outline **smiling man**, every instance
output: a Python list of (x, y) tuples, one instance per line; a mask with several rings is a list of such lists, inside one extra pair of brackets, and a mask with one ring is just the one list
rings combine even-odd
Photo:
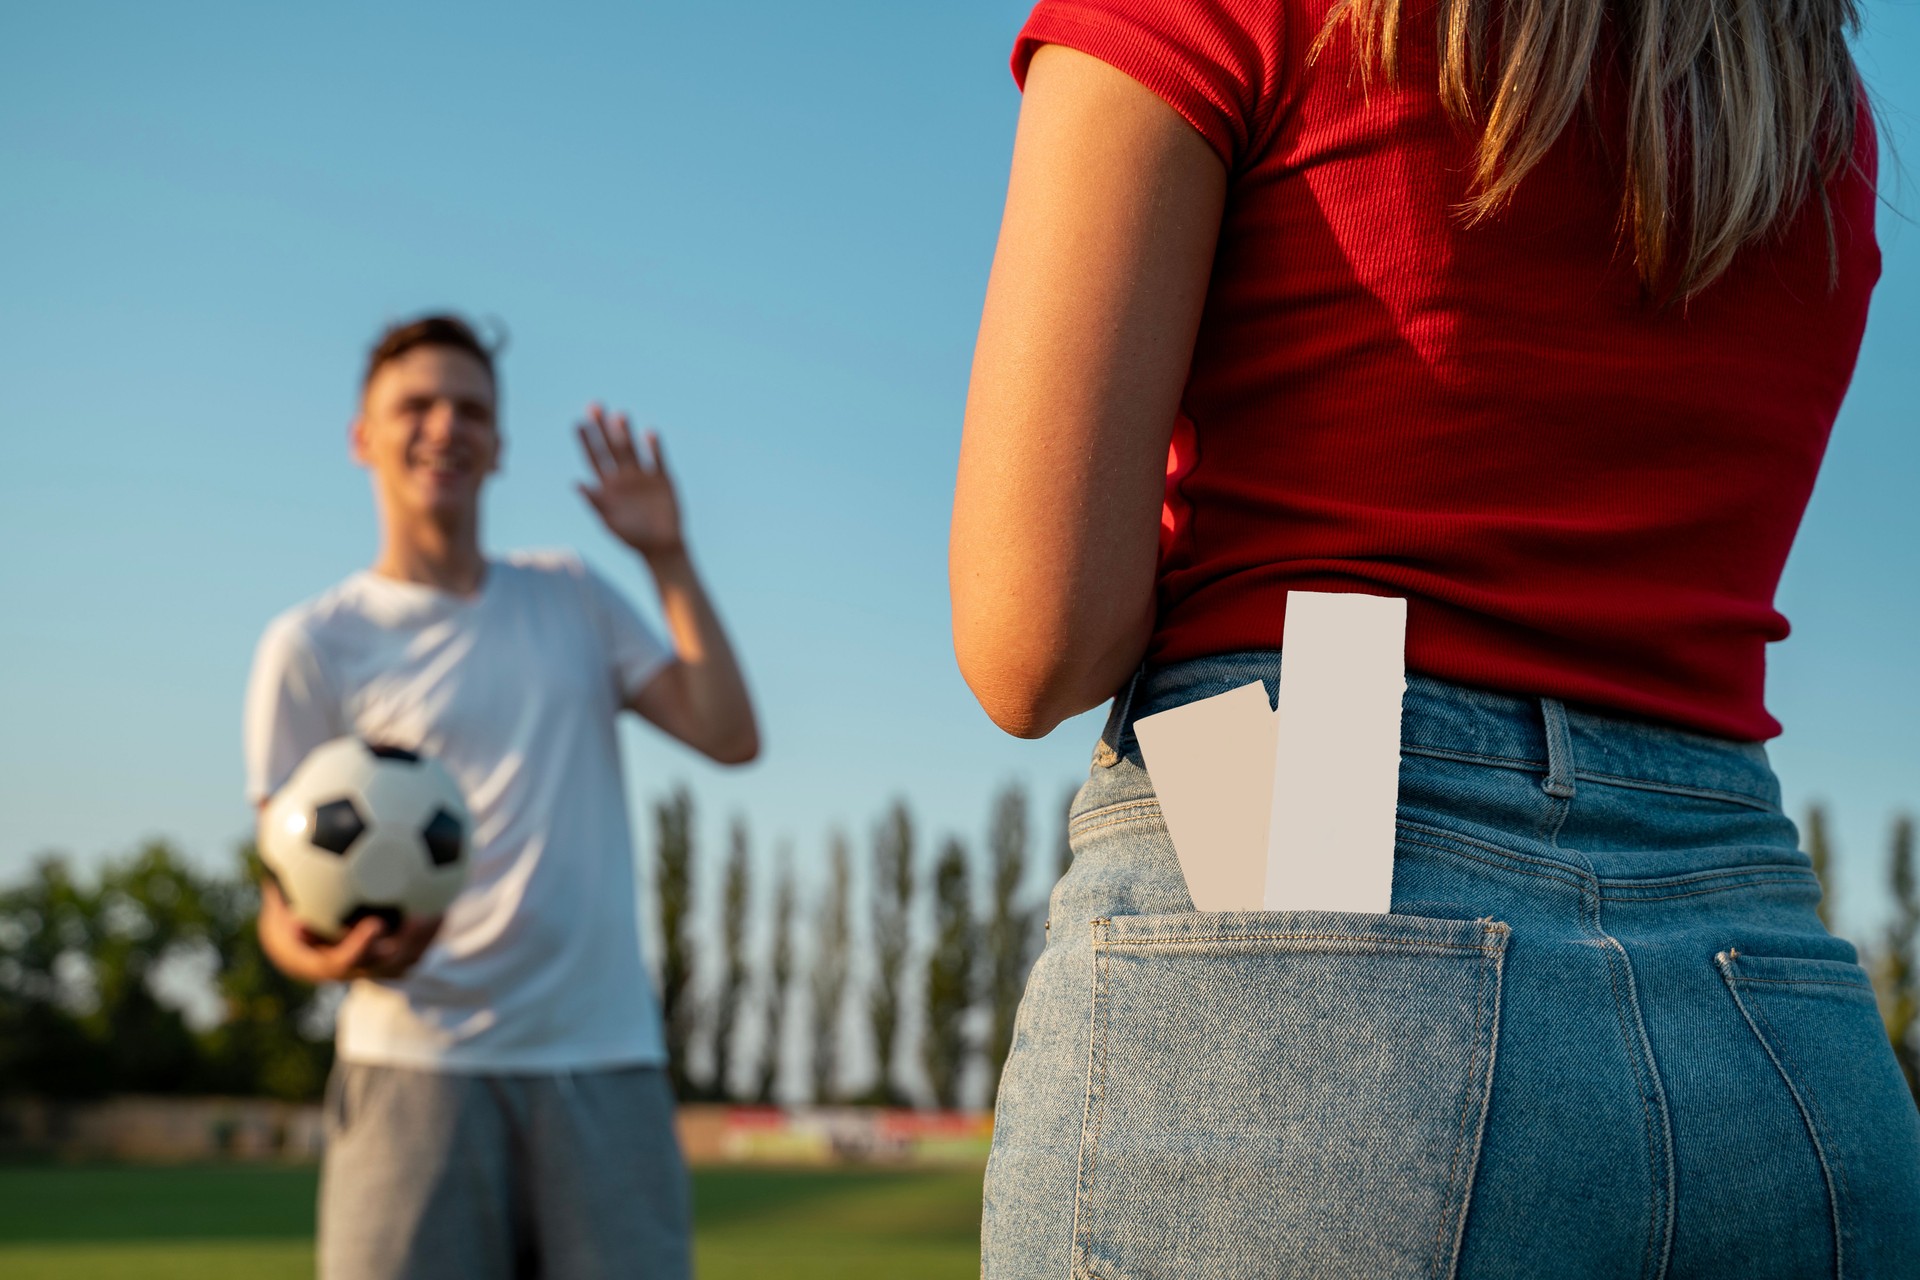
[(614, 722), (626, 708), (715, 761), (745, 763), (759, 751), (752, 704), (726, 636), (687, 553), (677, 499), (655, 436), (637, 445), (625, 417), (592, 407), (578, 434), (595, 479), (580, 489), (610, 531), (643, 559), (656, 585), (671, 639), (663, 643), (608, 584), (568, 553), (484, 554), (480, 536), (482, 492), (503, 454), (493, 353), (459, 318), (433, 315), (386, 331), (369, 355), (350, 449), (372, 478), (382, 537), (375, 564), (271, 622), (257, 650), (245, 715), (250, 798), (261, 805), (315, 745), (346, 733), (439, 758), (462, 786), (473, 813), (472, 881), (442, 920), (410, 921), (394, 934), (372, 919), (332, 942), (303, 931), (272, 884), (264, 886), (259, 931), (268, 958), (296, 979), (352, 983), (340, 1011), (320, 1204), (319, 1269), (328, 1280), (689, 1275), (689, 1192), (674, 1134), (663, 1043), (639, 941), (632, 848)]

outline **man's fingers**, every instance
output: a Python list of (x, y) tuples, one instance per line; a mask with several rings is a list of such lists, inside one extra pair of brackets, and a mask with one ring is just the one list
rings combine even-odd
[(614, 416), (609, 424), (608, 435), (612, 455), (620, 464), (642, 470), (649, 470), (643, 460), (636, 452), (628, 416), (623, 413)]
[(403, 923), (398, 932), (381, 937), (368, 951), (353, 976), (380, 978), (395, 978), (403, 975), (417, 963), (439, 931), (441, 918), (420, 919), (409, 917)]
[(364, 976), (385, 977), (398, 975), (406, 967), (407, 961), (402, 944), (391, 938), (383, 938), (367, 949), (366, 953), (355, 967), (350, 970), (350, 976), (359, 977)]
[(614, 465), (606, 450), (606, 443), (598, 425), (585, 422), (576, 425), (576, 432), (585, 453), (597, 477), (604, 480), (613, 472)]
[(404, 921), (399, 935), (409, 944), (422, 951), (434, 940), (442, 925), (445, 916), (425, 917), (408, 916)]
[(360, 921), (336, 944), (328, 950), (329, 960), (343, 973), (361, 967), (368, 955), (385, 934), (385, 924), (376, 918), (370, 917)]
[(588, 418), (592, 425), (594, 437), (602, 459), (607, 463), (610, 469), (617, 468), (619, 461), (614, 448), (611, 417), (598, 401), (589, 404)]
[(667, 466), (665, 462), (663, 450), (657, 430), (649, 430), (646, 434), (646, 442), (651, 460), (652, 470), (664, 478), (667, 474)]

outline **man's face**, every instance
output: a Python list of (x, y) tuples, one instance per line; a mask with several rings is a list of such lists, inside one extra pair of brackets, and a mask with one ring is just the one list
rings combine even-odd
[(495, 415), (495, 389), (485, 367), (467, 352), (448, 347), (422, 345), (382, 365), (367, 387), (361, 414), (351, 429), (354, 459), (370, 470), (389, 515), (446, 521), (470, 518), (477, 508), (479, 492), (486, 476), (496, 469), (501, 449)]

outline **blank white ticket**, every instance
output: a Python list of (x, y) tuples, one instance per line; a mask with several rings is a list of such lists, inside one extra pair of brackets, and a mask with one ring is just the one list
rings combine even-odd
[(1323, 910), (1381, 913), (1390, 911), (1405, 664), (1406, 600), (1358, 594), (1289, 592), (1278, 691), (1263, 906), (1269, 910)]

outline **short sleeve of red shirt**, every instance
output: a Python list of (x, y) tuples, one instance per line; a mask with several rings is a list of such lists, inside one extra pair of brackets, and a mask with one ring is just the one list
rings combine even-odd
[(1279, 95), (1285, 36), (1278, 5), (1240, 0), (1199, 0), (1175, 5), (1159, 0), (1040, 0), (1017, 39), (1012, 60), (1014, 78), (1023, 88), (1029, 63), (1041, 45), (1058, 44), (1086, 53), (1120, 70), (1160, 96), (1213, 146), (1230, 168), (1237, 167), (1259, 141)]

